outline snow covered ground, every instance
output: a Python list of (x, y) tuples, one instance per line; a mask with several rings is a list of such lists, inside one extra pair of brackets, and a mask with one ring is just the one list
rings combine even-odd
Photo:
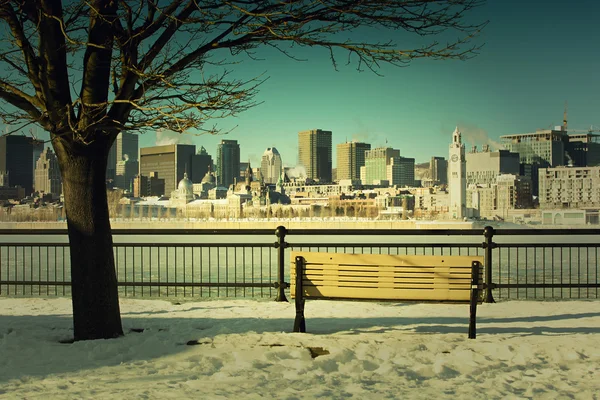
[(126, 336), (118, 339), (60, 344), (72, 336), (70, 299), (0, 299), (0, 398), (92, 399), (262, 399), (387, 399), (471, 399), (600, 399), (600, 301), (540, 302), (512, 301), (481, 305), (478, 309), (478, 336), (476, 340), (467, 340), (468, 305), (457, 305), (321, 301), (307, 302), (307, 334), (292, 333), (294, 304), (252, 300), (213, 300), (175, 304), (164, 301), (123, 299), (121, 308)]

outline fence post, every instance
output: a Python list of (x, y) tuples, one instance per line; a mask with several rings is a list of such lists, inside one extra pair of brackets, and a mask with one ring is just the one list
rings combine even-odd
[(485, 263), (485, 284), (484, 303), (495, 303), (492, 293), (493, 284), (492, 283), (492, 250), (498, 246), (493, 242), (494, 228), (491, 226), (486, 226), (484, 229), (484, 234), (485, 240), (483, 243), (483, 247), (485, 251), (484, 257)]
[(283, 226), (277, 226), (275, 233), (278, 238), (278, 241), (274, 243), (274, 247), (278, 249), (278, 278), (274, 285), (278, 290), (277, 296), (275, 301), (284, 302), (288, 301), (285, 295), (284, 290), (288, 287), (288, 283), (284, 282), (284, 266), (285, 250), (288, 246), (288, 242), (285, 242), (285, 237), (287, 233), (287, 229)]

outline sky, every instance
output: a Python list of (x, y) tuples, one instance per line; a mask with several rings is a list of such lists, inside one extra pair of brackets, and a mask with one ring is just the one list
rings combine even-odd
[(186, 302), (120, 299), (125, 336), (120, 339), (88, 341), (66, 344), (59, 343), (72, 337), (71, 301), (67, 298), (2, 298), (0, 302), (0, 398), (54, 399), (111, 398), (285, 399), (460, 399), (475, 398), (498, 399), (597, 399), (600, 392), (600, 318), (595, 301), (506, 301), (478, 306), (477, 339), (467, 339), (468, 304), (423, 304), (332, 301), (307, 301), (305, 314), (308, 333), (292, 333), (294, 304), (249, 299)]
[[(545, 1), (543, 7), (537, 1), (489, 0), (485, 5), (470, 12), (468, 20), (475, 23), (489, 21), (488, 25), (473, 44), (485, 44), (478, 56), (467, 61), (449, 61), (417, 60), (404, 69), (384, 64), (379, 71), (383, 78), (369, 71), (357, 72), (355, 63), (345, 67), (341, 53), (339, 71), (334, 71), (327, 50), (315, 48), (300, 48), (292, 54), (307, 61), (294, 61), (271, 49), (261, 50), (257, 54), (263, 61), (245, 60), (235, 68), (239, 76), (250, 77), (265, 73), (269, 78), (260, 88), (256, 100), (262, 104), (238, 116), (216, 121), (224, 131), (237, 127), (227, 135), (184, 135), (172, 140), (204, 146), (215, 159), (217, 144), (223, 139), (235, 139), (240, 143), (242, 161), (250, 160), (256, 166), (266, 148), (277, 147), (286, 166), (295, 166), (297, 161), (297, 131), (322, 128), (333, 132), (334, 166), (336, 145), (351, 140), (365, 141), (374, 147), (389, 146), (399, 149), (402, 156), (415, 158), (417, 163), (427, 161), (433, 156), (447, 156), (452, 132), (457, 125), (467, 146), (489, 144), (497, 150), (500, 135), (530, 132), (562, 124), (565, 101), (568, 101), (568, 125), (573, 130), (600, 129), (600, 53), (598, 48), (600, 3), (592, 0), (564, 1)], [(414, 41), (404, 42), (405, 34), (383, 31), (365, 33), (371, 39), (380, 40), (397, 39), (398, 47), (414, 45)], [(140, 136), (140, 147), (156, 145), (156, 133), (150, 132)]]

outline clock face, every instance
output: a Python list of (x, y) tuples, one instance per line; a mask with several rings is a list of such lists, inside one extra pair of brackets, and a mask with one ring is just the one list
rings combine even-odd
[(458, 155), (454, 154), (451, 157), (451, 161), (455, 162), (458, 161), (459, 158)]

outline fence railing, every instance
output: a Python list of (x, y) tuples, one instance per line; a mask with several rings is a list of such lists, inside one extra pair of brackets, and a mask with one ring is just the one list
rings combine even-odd
[[(274, 235), (272, 230), (217, 229), (213, 230), (175, 230), (171, 229), (113, 230), (114, 235), (125, 240), (116, 240), (113, 247), (120, 295), (130, 297), (267, 297), (285, 301), (290, 273), (289, 251), (296, 250), (362, 253), (421, 255), (477, 255), (485, 257), (485, 300), (491, 302), (495, 299), (599, 298), (600, 229), (572, 229), (567, 231), (551, 229), (533, 229), (495, 230), (489, 226), (482, 230), (378, 230), (287, 229), (279, 226)], [(0, 230), (0, 296), (70, 296), (70, 263), (68, 243), (56, 239), (66, 237), (66, 230)], [(142, 242), (130, 241), (132, 237)]]

